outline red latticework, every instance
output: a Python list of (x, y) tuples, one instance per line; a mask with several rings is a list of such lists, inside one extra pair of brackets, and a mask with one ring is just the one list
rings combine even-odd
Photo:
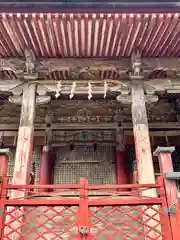
[[(163, 180), (156, 184), (111, 185), (89, 186), (87, 179), (82, 179), (80, 184), (72, 185), (33, 185), (19, 186), (3, 184), (0, 197), (0, 239), (5, 240), (100, 240), (98, 239), (106, 240), (110, 239), (115, 240), (174, 240), (171, 234), (170, 217), (164, 189)], [(57, 191), (47, 193), (37, 192), (38, 188), (57, 189)], [(7, 199), (7, 192), (11, 189), (18, 193)], [(119, 192), (117, 188), (131, 189), (131, 191)], [(153, 197), (148, 193), (154, 188)], [(158, 197), (155, 189), (159, 189), (160, 196)], [(17, 196), (26, 196), (25, 200)], [(24, 191), (24, 195), (19, 193)], [(32, 191), (35, 187), (36, 191)]]
[(111, 239), (115, 240), (126, 239), (131, 240), (144, 240), (145, 236), (149, 240), (161, 239), (165, 239), (165, 234), (163, 231), (163, 227), (160, 220), (162, 217), (162, 212), (157, 205), (146, 205), (138, 206), (140, 205), (126, 206), (112, 206), (90, 207), (89, 213), (90, 217), (91, 226), (90, 231), (91, 239), (95, 240), (96, 239)]
[(3, 236), (3, 240), (13, 240), (13, 234), (16, 238), (15, 239), (34, 240), (40, 239), (45, 240), (71, 239), (73, 240), (78, 239), (78, 206), (23, 206), (19, 207), (9, 207), (5, 209), (4, 216), (5, 217), (4, 228), (5, 230)]

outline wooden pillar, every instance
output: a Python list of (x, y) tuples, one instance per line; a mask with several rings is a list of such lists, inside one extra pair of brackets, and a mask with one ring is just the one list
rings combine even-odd
[(134, 138), (136, 154), (137, 163), (138, 175), (138, 180), (140, 184), (153, 183), (155, 183), (155, 178), (153, 164), (151, 149), (149, 133), (147, 117), (145, 101), (144, 90), (141, 84), (137, 83), (133, 83), (132, 88), (132, 114), (133, 126)]
[[(117, 184), (129, 184), (130, 182), (129, 177), (130, 179), (130, 175), (128, 169), (127, 155), (126, 152), (124, 138), (123, 133), (121, 131), (117, 131), (116, 136), (117, 140), (116, 154), (116, 180)], [(124, 192), (124, 189), (123, 190)]]
[[(34, 129), (35, 109), (36, 103), (36, 84), (24, 84), (22, 100), (21, 101), (22, 106), (21, 107), (20, 125), (19, 128), (15, 160), (14, 170), (13, 175), (12, 184), (18, 185), (22, 185), (29, 184), (30, 178), (31, 167), (32, 159), (33, 141)], [(8, 208), (9, 215), (7, 218), (8, 222), (13, 222), (5, 227), (5, 233), (9, 239), (16, 240), (20, 239), (20, 234), (22, 230), (22, 226), (24, 225), (26, 209), (23, 206), (18, 209), (13, 207)], [(27, 197), (27, 195), (24, 191), (12, 190), (10, 198), (14, 199)], [(24, 211), (24, 217), (23, 213)]]
[[(40, 171), (40, 182), (39, 182), (41, 185), (52, 184), (53, 175), (52, 177), (53, 171), (53, 166), (52, 151), (50, 146), (44, 146), (43, 148), (41, 160)], [(47, 189), (40, 189), (40, 192), (46, 192), (49, 190)]]
[[(13, 177), (12, 184), (27, 184), (29, 183), (31, 167), (32, 159), (33, 142), (34, 128), (35, 110), (36, 102), (36, 85), (34, 84), (25, 84), (23, 91), (22, 103), (21, 112), (20, 123), (18, 135), (17, 145), (15, 159), (15, 163)], [(21, 197), (25, 195), (19, 192), (17, 196), (15, 197)]]
[[(144, 90), (140, 82), (133, 82), (132, 87), (132, 115), (133, 127), (135, 147), (137, 163), (138, 176), (138, 180), (139, 184), (146, 184), (155, 183), (155, 177), (152, 157), (150, 141), (148, 125), (146, 109), (145, 100)], [(150, 237), (155, 240), (159, 234), (155, 231), (161, 231), (161, 226), (157, 226), (157, 222), (154, 219), (157, 219), (158, 222), (160, 218), (159, 214), (152, 219), (150, 218), (154, 213), (154, 209), (148, 209), (143, 216), (143, 222), (147, 222), (144, 228), (145, 233), (149, 232), (147, 238), (144, 239), (148, 239)], [(143, 191), (140, 195), (150, 197), (157, 197), (156, 189), (151, 189)], [(152, 232), (150, 228), (146, 226), (148, 225), (151, 226)], [(158, 213), (158, 207), (154, 206), (156, 208)]]
[[(165, 175), (167, 173), (171, 173), (175, 170), (173, 170), (173, 165), (171, 156), (172, 152), (176, 149), (173, 147), (159, 147), (155, 150), (154, 155), (155, 156), (157, 156), (159, 161), (159, 164), (161, 175)], [(175, 180), (168, 180), (165, 178), (164, 180), (166, 196), (167, 200), (168, 209), (170, 209), (175, 208), (173, 209), (177, 212), (179, 209), (179, 204), (177, 188)], [(178, 214), (170, 214), (170, 220), (172, 232), (172, 235), (174, 240), (179, 239), (179, 233), (178, 235), (179, 230), (178, 229), (178, 225), (180, 225), (180, 223), (178, 223), (179, 219), (178, 218)]]

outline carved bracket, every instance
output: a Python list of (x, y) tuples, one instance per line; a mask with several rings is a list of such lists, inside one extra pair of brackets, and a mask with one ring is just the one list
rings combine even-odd
[[(123, 104), (131, 104), (132, 102), (132, 96), (130, 95), (118, 95), (116, 99), (117, 99), (117, 101), (122, 103)], [(154, 103), (158, 101), (158, 96), (156, 95), (145, 95), (145, 100), (147, 104), (149, 104)]]
[[(36, 99), (36, 105), (40, 105), (47, 104), (51, 99), (51, 97), (49, 96), (37, 96)], [(22, 103), (22, 97), (20, 96), (10, 96), (9, 98), (9, 102), (19, 105), (23, 104)]]
[(134, 52), (131, 58), (122, 58), (117, 60), (101, 59), (96, 59), (86, 58), (82, 59), (72, 58), (54, 58), (50, 59), (46, 58), (40, 59), (36, 59), (34, 54), (32, 50), (27, 50), (27, 48), (24, 52), (24, 58), (0, 58), (0, 70), (13, 71), (17, 77), (25, 77), (26, 80), (31, 80), (37, 77), (37, 73), (42, 76), (44, 76), (56, 71), (67, 72), (69, 79), (82, 80), (87, 80), (100, 79), (100, 71), (110, 71), (116, 73), (116, 79), (123, 79), (128, 78), (128, 74), (130, 71), (130, 79), (142, 79), (143, 74), (145, 78), (149, 78), (150, 74), (156, 71), (164, 71), (168, 73), (170, 72), (174, 73), (166, 76), (179, 77), (179, 72), (180, 60), (177, 58), (140, 58), (140, 55), (138, 51)]

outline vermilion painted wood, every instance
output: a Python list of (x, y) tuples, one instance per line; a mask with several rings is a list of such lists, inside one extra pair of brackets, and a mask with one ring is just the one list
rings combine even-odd
[[(179, 202), (178, 198), (176, 182), (174, 180), (170, 180), (164, 179), (164, 182), (166, 194), (168, 208), (176, 207), (175, 208), (178, 214), (171, 214), (170, 216), (170, 220), (173, 238), (173, 240), (177, 240), (179, 239), (178, 232), (179, 232), (178, 225), (178, 216)], [(171, 155), (172, 152), (168, 150), (168, 146), (167, 149), (162, 151), (157, 149), (157, 153), (156, 155), (158, 156), (160, 171), (162, 175), (163, 175), (168, 172), (174, 172), (173, 167)]]
[(5, 154), (1, 155), (0, 153), (0, 175), (2, 178), (6, 176), (7, 171), (8, 167), (8, 156)]
[[(0, 215), (0, 226), (4, 229), (7, 224), (12, 227), (12, 221), (17, 221), (22, 218), (13, 214), (12, 211), (20, 211), (21, 215), (21, 208), (30, 219), (30, 221), (34, 222), (36, 225), (31, 232), (36, 230), (41, 227), (39, 222), (37, 220), (36, 216), (29, 216), (30, 212), (37, 210), (38, 216), (43, 218), (44, 214), (52, 223), (54, 220), (51, 213), (54, 213), (56, 217), (60, 217), (61, 221), (57, 223), (57, 227), (65, 221), (72, 221), (67, 215), (63, 215), (65, 210), (67, 210), (77, 219), (76, 223), (78, 232), (75, 239), (84, 239), (88, 240), (95, 239), (99, 239), (99, 234), (103, 231), (106, 235), (106, 239), (113, 239), (117, 233), (126, 236), (127, 234), (124, 230), (123, 226), (131, 228), (135, 232), (139, 232), (141, 238), (137, 239), (145, 238), (147, 233), (143, 230), (139, 230), (139, 226), (132, 225), (132, 221), (139, 221), (139, 217), (149, 213), (150, 210), (161, 216), (160, 220), (155, 218), (151, 215), (145, 216), (151, 219), (156, 219), (158, 225), (163, 225), (163, 232), (159, 232), (159, 238), (163, 238), (165, 240), (175, 240), (171, 237), (169, 216), (165, 213), (164, 209), (167, 208), (165, 188), (163, 180), (159, 181), (158, 184), (138, 184), (124, 185), (124, 187), (129, 188), (136, 189), (137, 193), (141, 190), (145, 193), (145, 189), (154, 188), (160, 188), (160, 197), (146, 198), (140, 196), (136, 194), (136, 198), (129, 198), (133, 194), (129, 191), (121, 198), (117, 198), (124, 193), (115, 192), (111, 192), (112, 189), (117, 189), (118, 186), (121, 187), (121, 185), (94, 186), (96, 190), (99, 189), (109, 189), (110, 196), (108, 196), (89, 198), (90, 191), (92, 190), (92, 186), (88, 186), (88, 180), (82, 178), (79, 185), (65, 185), (67, 186), (66, 190), (73, 189), (80, 195), (74, 199), (61, 196), (60, 199), (13, 199), (0, 199), (0, 210), (3, 212)], [(113, 225), (114, 221), (118, 221), (117, 216), (127, 216), (130, 220), (127, 222), (123, 222), (121, 227), (116, 227)], [(45, 223), (43, 226), (48, 233), (53, 233), (57, 239), (60, 235), (53, 231), (54, 227), (49, 229)], [(155, 227), (151, 226), (147, 226), (146, 218), (142, 218), (141, 224), (151, 231)], [(4, 240), (8, 238), (9, 233), (4, 231), (1, 233), (0, 239)], [(4, 218), (12, 214), (13, 218), (12, 220), (8, 219), (10, 223), (6, 223)], [(6, 180), (4, 186), (1, 187), (6, 190), (14, 186), (8, 185)], [(71, 227), (64, 230), (64, 233), (71, 234)], [(25, 232), (23, 236), (24, 240), (28, 239), (28, 233)], [(38, 208), (45, 206), (45, 210), (39, 212)], [(81, 230), (87, 230), (87, 234), (83, 235), (81, 234)], [(76, 213), (73, 209), (73, 206), (80, 208)], [(24, 226), (25, 221), (20, 221), (21, 227)], [(37, 237), (41, 238), (43, 233), (38, 233)], [(11, 206), (11, 211), (6, 210), (7, 206)], [(132, 211), (137, 211), (138, 208), (138, 214), (134, 215)], [(101, 228), (97, 228), (96, 224), (101, 224)], [(50, 211), (51, 215), (46, 215), (47, 211)], [(17, 234), (17, 230), (16, 228), (12, 230)], [(46, 187), (48, 190), (49, 186), (41, 186), (42, 188)], [(41, 193), (36, 193), (40, 196), (44, 195)], [(111, 232), (106, 230), (111, 227)], [(25, 185), (26, 188), (33, 185)], [(53, 196), (53, 192), (47, 194)], [(58, 207), (60, 207), (61, 211), (57, 211)], [(116, 212), (116, 214), (112, 216), (112, 212)], [(129, 194), (128, 198), (124, 197)], [(97, 220), (93, 221), (92, 222), (92, 218)], [(107, 220), (107, 216), (109, 216), (109, 220)], [(96, 232), (92, 231), (96, 228)], [(49, 240), (49, 238), (44, 237), (44, 238)], [(107, 210), (109, 206), (111, 209)], [(124, 206), (127, 210), (123, 209)], [(154, 239), (150, 237), (149, 239)]]
[[(165, 189), (164, 184), (164, 180), (162, 176), (158, 177), (158, 182), (161, 186), (162, 185), (159, 189), (160, 198), (162, 199), (162, 209), (166, 209), (168, 205), (167, 202)], [(167, 239), (173, 239), (171, 228), (170, 221), (167, 221), (167, 215), (160, 215), (160, 219), (162, 223), (164, 226), (164, 230), (167, 237)]]
[[(40, 169), (40, 182), (39, 180), (40, 185), (52, 184), (52, 180), (53, 176), (52, 177), (53, 169), (53, 165), (52, 152), (50, 147), (48, 146), (44, 146), (42, 153)], [(44, 189), (39, 189), (40, 192), (46, 192), (50, 190), (46, 188)]]
[[(66, 184), (62, 185), (58, 184), (48, 185), (16, 185), (8, 184), (5, 186), (3, 186), (7, 189), (40, 189), (44, 188), (57, 189), (82, 189), (83, 187), (83, 185), (79, 184)], [(92, 186), (88, 186), (88, 190), (92, 190), (115, 189), (124, 189), (129, 188), (133, 189), (140, 188), (157, 188), (162, 186), (158, 184), (125, 184), (119, 185), (113, 184), (115, 185), (109, 184), (105, 184), (107, 185), (100, 185)]]
[[(130, 176), (127, 165), (127, 158), (125, 150), (123, 151), (117, 151), (116, 154), (116, 181), (118, 185), (125, 184), (129, 184), (130, 182)], [(123, 189), (118, 189), (121, 190)]]

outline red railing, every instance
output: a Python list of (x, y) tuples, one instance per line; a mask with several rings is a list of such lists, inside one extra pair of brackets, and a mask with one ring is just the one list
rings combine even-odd
[[(1, 187), (0, 210), (0, 239), (5, 240), (13, 240), (17, 239), (34, 240), (38, 239), (49, 240), (67, 239), (71, 240), (80, 239), (114, 239), (112, 240), (129, 239), (140, 240), (145, 238), (150, 240), (155, 239), (173, 240), (172, 235), (170, 221), (166, 199), (163, 179), (159, 178), (158, 184), (109, 185), (95, 186), (89, 186), (87, 179), (81, 179), (80, 184), (68, 185), (9, 185), (5, 179)], [(11, 191), (22, 191), (27, 197), (24, 199), (11, 198), (7, 199), (7, 194)], [(157, 189), (159, 193), (159, 197), (146, 197), (146, 193), (151, 189)], [(47, 193), (38, 192), (38, 189), (52, 189), (57, 191), (45, 192)], [(122, 189), (129, 189), (130, 191), (123, 192)]]

